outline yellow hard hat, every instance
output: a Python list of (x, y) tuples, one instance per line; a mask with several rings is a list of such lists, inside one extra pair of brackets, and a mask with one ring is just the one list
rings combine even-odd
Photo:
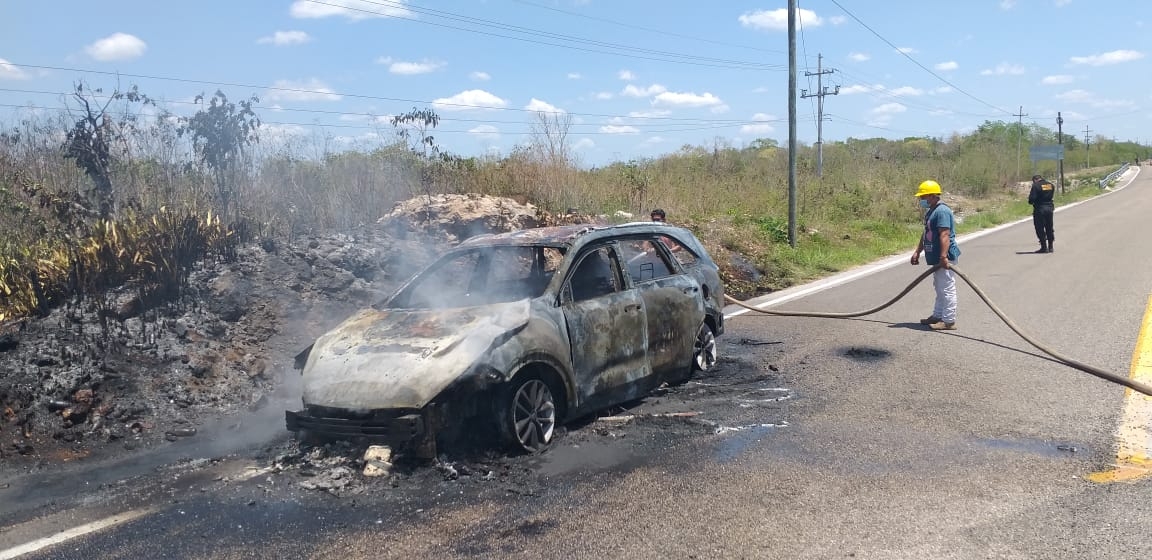
[(918, 197), (922, 197), (928, 195), (941, 195), (942, 190), (939, 184), (933, 180), (924, 180), (919, 186), (916, 195)]

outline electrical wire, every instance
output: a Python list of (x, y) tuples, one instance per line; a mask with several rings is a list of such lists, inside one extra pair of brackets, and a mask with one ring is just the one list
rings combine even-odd
[(925, 66), (915, 59), (902, 49), (898, 47), (865, 23), (858, 17), (842, 5), (836, 0), (829, 0), (850, 17), (886, 44), (891, 47), (923, 70), (947, 85), (964, 95), (1001, 113), (1008, 115), (1014, 114), (1013, 112), (1006, 110), (984, 100), (970, 93), (949, 81)]
[[(12, 66), (27, 68), (110, 76), (193, 84), (218, 87), (222, 86), (285, 93), (337, 95), (357, 99), (388, 101), (468, 109), (476, 109), (519, 112), (533, 114), (540, 112), (525, 108), (483, 106), (437, 101), (431, 101), (362, 94), (314, 90), (303, 88), (272, 86), (262, 86), (234, 82), (212, 81), (193, 79), (86, 69), (8, 62)], [(629, 118), (661, 120), (677, 120), (672, 117), (655, 117), (626, 116), (614, 114), (569, 112), (572, 116), (614, 118), (625, 117)]]
[[(417, 23), (502, 38), (582, 51), (655, 61), (717, 68), (770, 71), (782, 71), (787, 69), (782, 65), (713, 58), (637, 47), (582, 38), (574, 36), (554, 33), (477, 18), (440, 10), (418, 7), (411, 4), (383, 1), (359, 0), (363, 3), (389, 8), (403, 8), (414, 12), (444, 19), (533, 36), (594, 46), (601, 49), (576, 46), (521, 37), (395, 15), (316, 0), (304, 0), (311, 3)], [(638, 54), (629, 54), (607, 50), (603, 48), (630, 51)]]
[[(735, 119), (711, 119), (638, 115), (594, 115), (619, 119), (623, 122), (630, 120), (643, 121), (666, 121), (659, 124), (725, 124), (737, 125), (752, 124), (760, 122), (782, 122), (782, 119), (773, 119), (766, 121), (759, 121)], [(388, 116), (375, 113), (282, 107), (264, 107), (275, 112), (293, 112), (340, 116), (371, 117), (381, 117)], [(448, 115), (440, 115), (440, 120), (448, 122), (471, 122), (489, 124), (524, 124), (524, 121), (497, 120), (491, 119), (474, 119), (455, 117)], [(0, 88), (0, 92), (5, 92), (44, 95), (67, 96), (73, 95), (73, 92), (63, 92), (9, 88)], [(192, 101), (173, 101), (169, 100), (162, 103), (173, 105), (203, 105)], [(573, 126), (602, 126), (602, 123), (572, 123)], [(593, 116), (589, 114), (572, 113), (563, 113), (581, 116)], [(111, 97), (106, 95), (93, 95), (97, 98), (106, 98)], [(535, 113), (536, 111), (525, 110)]]

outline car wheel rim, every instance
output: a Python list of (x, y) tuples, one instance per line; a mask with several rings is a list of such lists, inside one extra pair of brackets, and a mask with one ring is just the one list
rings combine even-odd
[(513, 418), (517, 440), (524, 449), (531, 452), (538, 452), (550, 443), (554, 433), (556, 414), (556, 409), (552, 394), (547, 384), (540, 380), (534, 379), (525, 383), (517, 390), (513, 402)]
[(702, 371), (707, 371), (713, 367), (717, 360), (717, 351), (715, 338), (710, 328), (705, 325), (702, 325), (694, 346), (695, 366)]

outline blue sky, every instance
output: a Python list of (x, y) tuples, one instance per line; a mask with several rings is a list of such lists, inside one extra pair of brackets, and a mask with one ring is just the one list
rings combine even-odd
[[(174, 2), (112, 0), (78, 10), (53, 2), (19, 2), (0, 2), (0, 121), (11, 124), (33, 107), (62, 107), (62, 96), (78, 78), (105, 89), (135, 84), (179, 114), (189, 113), (193, 96), (221, 89), (233, 99), (257, 94), (266, 138), (316, 142), (324, 136), (328, 146), (369, 146), (391, 132), (386, 117), (416, 108), (433, 107), (442, 118), (435, 135), (443, 149), (460, 155), (507, 154), (528, 140), (537, 111), (558, 112), (571, 118), (567, 141), (583, 163), (593, 165), (672, 152), (686, 144), (711, 145), (719, 139), (738, 147), (762, 137), (786, 143), (788, 135), (786, 1), (774, 0), (699, 2), (672, 0), (277, 0)], [(1152, 43), (1147, 0), (970, 0), (966, 1), (854, 0), (800, 1), (801, 28), (797, 40), (800, 89), (817, 92), (816, 67), (835, 70), (821, 82), (839, 95), (825, 97), (824, 139), (950, 135), (969, 131), (986, 120), (1016, 121), (1022, 106), (1023, 120), (1053, 128), (1059, 110), (1067, 133), (1152, 142)], [(809, 144), (817, 139), (815, 98), (798, 99), (798, 139)]]

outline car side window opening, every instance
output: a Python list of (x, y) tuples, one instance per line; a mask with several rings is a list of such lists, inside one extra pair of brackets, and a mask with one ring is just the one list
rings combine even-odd
[(659, 235), (658, 240), (668, 248), (670, 253), (675, 257), (682, 266), (687, 267), (692, 267), (699, 263), (699, 257), (686, 247), (670, 236), (666, 235)]
[(621, 253), (627, 265), (628, 271), (634, 282), (643, 282), (671, 276), (676, 272), (665, 259), (664, 255), (657, 247), (654, 241), (647, 239), (627, 239), (620, 242)]
[(607, 247), (601, 247), (586, 254), (577, 265), (569, 279), (566, 292), (570, 294), (572, 301), (583, 301), (603, 296), (619, 291), (621, 286), (619, 273), (611, 253)]

